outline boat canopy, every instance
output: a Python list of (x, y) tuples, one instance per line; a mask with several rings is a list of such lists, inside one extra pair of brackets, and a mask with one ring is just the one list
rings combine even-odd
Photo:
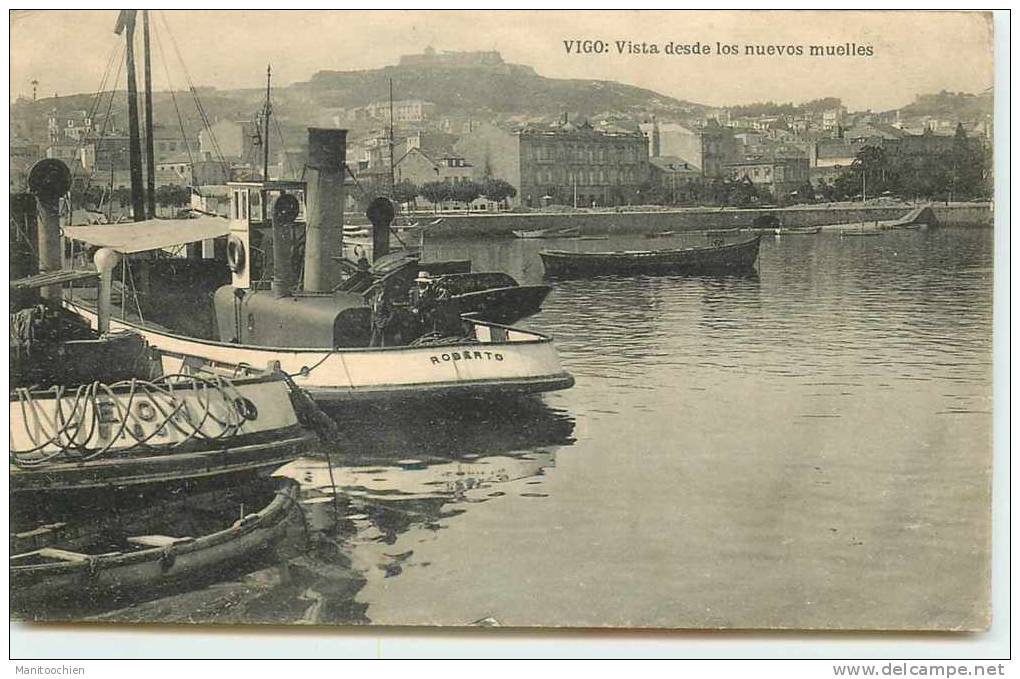
[(228, 219), (217, 217), (202, 217), (191, 219), (151, 219), (139, 222), (105, 225), (73, 226), (65, 227), (63, 232), (66, 237), (98, 247), (109, 247), (123, 254), (128, 254), (153, 250), (181, 245), (228, 235), (230, 223)]

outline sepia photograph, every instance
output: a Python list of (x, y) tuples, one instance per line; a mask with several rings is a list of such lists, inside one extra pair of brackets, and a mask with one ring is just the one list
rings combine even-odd
[(11, 624), (70, 623), (267, 626), (985, 632), (992, 621), (994, 178), (994, 16), (978, 11), (238, 10), (10, 10), (9, 102), (9, 587)]

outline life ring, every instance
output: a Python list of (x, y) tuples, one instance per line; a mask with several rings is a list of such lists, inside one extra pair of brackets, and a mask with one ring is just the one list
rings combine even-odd
[(246, 263), (246, 255), (244, 243), (240, 238), (233, 234), (229, 236), (227, 244), (227, 258), (228, 266), (233, 273), (239, 273), (244, 270)]
[(360, 259), (363, 254), (364, 256), (365, 252), (364, 247), (360, 244), (355, 244), (353, 249), (353, 253), (355, 257)]

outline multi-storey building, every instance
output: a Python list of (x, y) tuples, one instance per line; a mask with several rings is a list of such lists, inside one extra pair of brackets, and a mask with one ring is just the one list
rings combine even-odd
[(605, 132), (596, 130), (587, 122), (576, 125), (566, 120), (552, 127), (527, 126), (518, 133), (519, 181), (519, 198), (524, 205), (537, 206), (549, 202), (582, 206), (638, 204), (641, 200), (641, 189), (649, 180), (648, 141), (641, 132)]
[(748, 180), (754, 185), (769, 190), (777, 199), (787, 195), (810, 181), (810, 163), (807, 157), (788, 157), (784, 158), (769, 158), (753, 159), (726, 164), (727, 177), (732, 181)]
[(50, 114), (48, 120), (49, 143), (56, 144), (67, 142), (79, 142), (93, 132), (93, 121), (86, 110), (76, 110), (68, 112), (60, 112), (55, 109)]
[(703, 177), (716, 178), (724, 176), (726, 163), (739, 160), (740, 155), (738, 142), (734, 135), (734, 128), (721, 126), (712, 119), (706, 125), (695, 127), (669, 122), (655, 122), (643, 124), (641, 128), (653, 141), (652, 156), (675, 156), (683, 159), (700, 170)]

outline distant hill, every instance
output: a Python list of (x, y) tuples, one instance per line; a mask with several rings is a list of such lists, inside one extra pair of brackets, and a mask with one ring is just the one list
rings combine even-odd
[(990, 91), (979, 94), (973, 94), (961, 92), (950, 92), (944, 90), (935, 94), (918, 95), (914, 102), (900, 109), (901, 115), (910, 116), (930, 116), (944, 118), (952, 120), (974, 120), (993, 113), (993, 96)]
[(435, 103), (440, 113), (463, 112), (489, 112), (504, 116), (531, 115), (537, 117), (557, 116), (564, 111), (583, 116), (592, 116), (602, 113), (632, 113), (681, 114), (704, 109), (701, 105), (683, 101), (642, 88), (611, 81), (549, 78), (537, 74), (531, 67), (505, 63), (457, 64), (414, 62), (365, 71), (319, 71), (307, 82), (291, 86), (305, 91), (324, 107), (356, 107), (388, 98), (388, 83), (392, 78), (397, 99), (421, 99)]
[[(504, 63), (497, 52), (479, 53), (444, 53), (431, 60), (422, 55), (408, 55), (397, 65), (362, 71), (319, 71), (307, 81), (273, 89), (274, 111), (288, 144), (300, 144), (306, 126), (331, 125), (336, 109), (352, 108), (388, 99), (391, 78), (396, 99), (420, 99), (435, 103), (438, 115), (463, 115), (484, 119), (555, 119), (564, 113), (584, 117), (608, 116), (642, 118), (648, 115), (681, 116), (700, 113), (706, 107), (615, 81), (548, 78), (537, 74), (530, 66)], [(249, 120), (261, 108), (264, 92), (257, 89), (231, 90), (201, 88), (198, 95), (208, 119)], [(155, 92), (153, 113), (158, 125), (178, 127), (177, 109), (183, 119), (183, 127), (194, 137), (203, 126), (190, 92), (176, 92), (176, 105), (168, 92)], [(20, 100), (11, 105), (13, 116), (43, 119), (56, 104), (61, 110), (92, 109), (94, 94), (78, 94), (35, 101)], [(120, 128), (126, 128), (126, 94), (118, 91), (112, 110)], [(484, 59), (472, 60), (474, 54), (484, 55)], [(105, 100), (99, 114), (105, 113)]]

